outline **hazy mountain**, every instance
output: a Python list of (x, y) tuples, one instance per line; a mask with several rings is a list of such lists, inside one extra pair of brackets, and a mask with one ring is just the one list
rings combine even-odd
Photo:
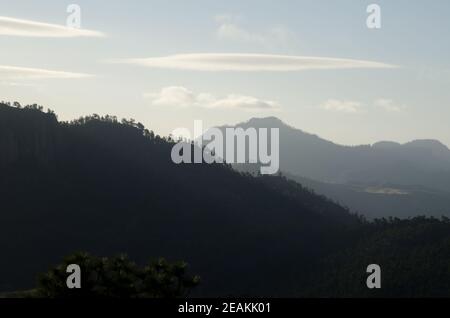
[[(417, 140), (404, 144), (386, 141), (380, 142), (373, 145), (349, 146), (339, 145), (287, 125), (275, 117), (253, 118), (247, 122), (236, 125), (245, 129), (249, 127), (262, 128), (280, 128), (280, 170), (298, 181), (312, 180), (307, 185), (318, 192), (336, 200), (370, 217), (394, 215), (403, 217), (426, 214), (440, 216), (450, 213), (447, 208), (450, 197), (450, 150), (437, 140)], [(239, 165), (238, 170), (254, 170), (255, 167)], [(383, 189), (396, 189), (398, 193), (383, 193)]]
[(418, 140), (402, 145), (389, 142), (384, 142), (373, 145), (349, 146), (339, 145), (285, 124), (277, 118), (271, 117), (267, 118), (253, 119), (247, 122), (235, 126), (239, 127), (272, 128), (280, 128), (280, 150), (281, 170), (320, 181), (344, 183), (352, 182), (375, 183), (379, 184), (388, 183), (403, 185), (422, 185), (432, 188), (450, 191), (450, 150), (438, 141), (430, 140)]
[[(142, 264), (149, 259), (162, 256), (172, 260), (186, 260), (191, 266), (192, 272), (201, 275), (202, 281), (195, 295), (208, 296), (222, 295), (279, 296), (343, 296), (357, 294), (372, 296), (395, 295), (449, 295), (450, 285), (449, 257), (450, 221), (420, 218), (406, 221), (385, 220), (368, 223), (322, 196), (316, 195), (294, 182), (281, 177), (256, 177), (240, 174), (224, 164), (174, 164), (169, 156), (174, 142), (155, 135), (133, 120), (118, 122), (115, 117), (94, 115), (68, 123), (59, 122), (53, 113), (46, 114), (33, 107), (19, 109), (0, 104), (0, 192), (2, 196), (0, 203), (0, 292), (32, 287), (38, 272), (44, 272), (64, 255), (81, 250), (104, 256), (125, 252)], [(383, 279), (383, 289), (370, 292), (365, 286), (366, 265), (382, 260), (390, 279)], [(332, 274), (336, 271), (347, 280), (344, 284)], [(441, 282), (438, 287), (428, 282)], [(437, 260), (430, 265), (429, 257)], [(380, 239), (387, 233), (386, 240)]]
[(411, 186), (404, 186), (400, 187), (396, 185), (372, 186), (365, 184), (343, 184), (319, 182), (314, 180), (293, 175), (286, 175), (287, 177), (300, 183), (304, 186), (330, 198), (354, 211), (364, 215), (369, 219), (394, 216), (401, 218), (407, 218), (413, 216), (423, 215), (440, 217), (441, 216), (450, 216), (450, 196), (448, 192), (429, 189), (423, 187)]

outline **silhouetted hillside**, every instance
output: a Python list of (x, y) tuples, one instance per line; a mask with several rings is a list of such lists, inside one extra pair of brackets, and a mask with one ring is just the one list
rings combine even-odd
[[(141, 262), (158, 256), (186, 260), (205, 281), (199, 289), (209, 293), (248, 293), (269, 294), (286, 293), (285, 285), (291, 282), (290, 277), (310, 266), (305, 260), (316, 254), (324, 253), (334, 246), (334, 239), (326, 242), (326, 237), (337, 235), (342, 228), (358, 224), (358, 219), (339, 206), (279, 177), (268, 177), (259, 179), (239, 174), (226, 165), (175, 165), (170, 158), (171, 142), (157, 136), (132, 121), (119, 123), (114, 117), (88, 117), (69, 123), (58, 123), (53, 114), (45, 114), (35, 109), (18, 109), (1, 105), (0, 120), (8, 124), (0, 125), (1, 145), (2, 155), (0, 190), (2, 194), (0, 229), (2, 257), (0, 263), (4, 274), (0, 277), (2, 289), (14, 289), (31, 285), (36, 272), (45, 270), (53, 262), (75, 250), (84, 250), (101, 255), (124, 252)], [(287, 267), (283, 277), (272, 275), (283, 266)]]
[[(100, 117), (96, 115), (67, 123), (58, 122), (52, 113), (45, 114), (35, 107), (20, 109), (0, 104), (0, 148), (1, 152), (0, 177), (0, 249), (2, 253), (0, 260), (0, 290), (9, 291), (33, 287), (36, 273), (44, 272), (65, 255), (81, 250), (98, 255), (125, 253), (142, 265), (151, 258), (164, 257), (170, 260), (186, 260), (193, 272), (201, 276), (202, 282), (195, 292), (204, 296), (227, 295), (289, 296), (328, 295), (330, 290), (320, 289), (325, 284), (322, 277), (329, 277), (335, 270), (344, 271), (351, 280), (346, 288), (335, 289), (340, 296), (354, 294), (366, 281), (358, 279), (365, 271), (366, 262), (386, 262), (384, 255), (394, 254), (400, 243), (407, 262), (404, 266), (430, 269), (422, 275), (435, 282), (441, 273), (433, 270), (449, 263), (449, 253), (432, 250), (433, 255), (440, 255), (440, 264), (428, 266), (427, 249), (439, 246), (450, 237), (450, 225), (447, 220), (418, 220), (414, 223), (367, 223), (326, 198), (315, 194), (296, 183), (279, 176), (261, 177), (240, 174), (226, 165), (189, 164), (175, 165), (169, 155), (174, 142), (157, 136), (132, 120), (119, 122), (112, 116)], [(450, 288), (433, 291), (413, 284), (407, 294), (426, 295), (431, 292), (448, 295)], [(380, 238), (386, 237), (385, 254), (370, 247)], [(405, 242), (397, 224), (412, 227), (411, 234)], [(407, 283), (411, 277), (403, 274), (397, 284)], [(430, 230), (423, 234), (419, 230), (426, 225)], [(386, 261), (387, 270), (398, 271)], [(348, 252), (352, 260), (342, 257)], [(423, 251), (415, 257), (417, 248)], [(443, 283), (450, 287), (450, 279)]]

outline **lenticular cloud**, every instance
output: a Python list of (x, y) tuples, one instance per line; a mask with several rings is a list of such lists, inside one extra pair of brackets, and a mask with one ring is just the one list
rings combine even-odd
[(84, 29), (71, 28), (66, 26), (52, 24), (20, 19), (5, 17), (0, 17), (0, 35), (30, 37), (103, 37), (104, 35), (102, 32)]
[(8, 66), (4, 66), (0, 65), (0, 76), (4, 79), (58, 79), (72, 79), (81, 78), (92, 77), (92, 75), (87, 74), (67, 72), (61, 71), (56, 71), (44, 69), (28, 68), (22, 67)]
[(276, 55), (261, 54), (217, 53), (199, 53), (195, 54), (182, 54), (163, 57), (115, 60), (115, 62), (129, 63), (154, 68), (205, 71), (292, 71), (315, 70), (361, 69), (374, 69), (395, 68), (396, 66), (379, 62), (361, 60), (319, 57)]

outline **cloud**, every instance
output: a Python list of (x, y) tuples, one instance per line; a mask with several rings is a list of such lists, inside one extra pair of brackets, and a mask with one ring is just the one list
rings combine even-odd
[(406, 109), (406, 106), (396, 104), (393, 100), (389, 99), (379, 99), (374, 102), (374, 104), (375, 106), (384, 110), (388, 112), (400, 112)]
[(144, 97), (150, 99), (153, 105), (160, 106), (194, 107), (214, 109), (240, 109), (250, 111), (275, 110), (279, 110), (280, 106), (277, 102), (259, 99), (255, 97), (236, 94), (231, 94), (223, 98), (219, 98), (209, 93), (201, 93), (197, 94), (184, 87), (178, 86), (170, 86), (162, 89), (157, 93), (144, 94)]
[(152, 100), (152, 105), (163, 106), (173, 106), (186, 107), (191, 106), (196, 104), (198, 96), (197, 96), (191, 91), (184, 87), (176, 86), (172, 86), (168, 87), (163, 87), (159, 93), (147, 93), (143, 96)]
[(219, 25), (216, 34), (219, 39), (224, 40), (228, 40), (247, 43), (251, 43), (268, 46), (272, 45), (284, 45), (290, 42), (294, 39), (293, 32), (284, 26), (273, 26), (268, 30), (260, 33), (248, 31), (237, 23), (238, 18), (227, 15), (215, 16)]
[(343, 100), (329, 99), (319, 107), (329, 111), (333, 111), (349, 113), (357, 113), (362, 111), (362, 105), (360, 102)]
[[(325, 110), (349, 113), (360, 113), (365, 111), (362, 103), (357, 101), (331, 99), (330, 99), (320, 105), (320, 109), (321, 108)], [(393, 100), (389, 99), (377, 99), (370, 105), (376, 108), (381, 109), (388, 112), (400, 112), (406, 109), (406, 106), (396, 104)], [(372, 107), (369, 109), (373, 110)]]
[(4, 81), (0, 81), (0, 85), (2, 86), (17, 87), (29, 87), (34, 88), (39, 87), (39, 85), (35, 83), (30, 83), (14, 82)]
[(92, 77), (93, 75), (60, 71), (56, 71), (43, 69), (29, 68), (10, 66), (4, 66), (0, 65), (0, 76), (2, 79), (15, 80), (40, 79), (76, 79), (81, 78)]
[(109, 62), (134, 64), (151, 68), (204, 71), (293, 71), (316, 70), (361, 69), (376, 69), (395, 68), (396, 66), (378, 62), (349, 59), (318, 57), (295, 56), (260, 54), (221, 53), (198, 53), (194, 54), (181, 54), (162, 57), (135, 59), (119, 59), (111, 60)]
[(281, 107), (277, 102), (271, 101), (263, 100), (250, 96), (232, 94), (222, 99), (215, 101), (212, 105), (213, 108), (238, 108), (246, 110), (277, 110)]
[(45, 23), (28, 20), (19, 19), (0, 16), (0, 35), (31, 37), (101, 37), (105, 36), (102, 32), (83, 29), (72, 28), (65, 26)]

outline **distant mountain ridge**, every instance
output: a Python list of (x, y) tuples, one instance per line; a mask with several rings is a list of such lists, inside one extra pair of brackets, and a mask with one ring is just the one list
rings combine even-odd
[(280, 128), (280, 166), (282, 171), (324, 182), (347, 183), (351, 182), (377, 184), (420, 185), (450, 192), (450, 151), (447, 146), (436, 140), (416, 140), (402, 145), (394, 142), (380, 142), (373, 145), (347, 146), (340, 145), (287, 125), (274, 116), (265, 118), (253, 118), (246, 122), (231, 126), (223, 126), (219, 128), (231, 127)]
[[(227, 127), (256, 128), (278, 128), (280, 132), (280, 169), (282, 173), (322, 194), (327, 196), (370, 218), (389, 216), (407, 217), (419, 215), (449, 216), (450, 194), (450, 151), (447, 146), (436, 140), (415, 140), (404, 144), (388, 141), (378, 142), (372, 145), (346, 146), (340, 145), (288, 125), (274, 116), (264, 118), (254, 118), (234, 126), (221, 126), (221, 130)], [(240, 171), (257, 172), (255, 165), (241, 164), (233, 166)], [(407, 193), (402, 198), (398, 195), (402, 193)]]

